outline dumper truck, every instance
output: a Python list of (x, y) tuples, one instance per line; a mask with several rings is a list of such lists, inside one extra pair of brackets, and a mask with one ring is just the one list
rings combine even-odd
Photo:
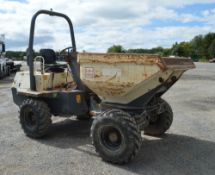
[[(178, 81), (184, 72), (195, 67), (191, 59), (185, 58), (164, 58), (157, 55), (124, 53), (120, 54), (90, 53), (77, 53), (72, 21), (64, 14), (52, 11), (40, 10), (32, 17), (30, 32), (27, 59), (29, 70), (16, 73), (12, 87), (12, 91), (13, 99), (20, 109), (19, 116), (20, 123), (25, 134), (31, 138), (40, 138), (47, 134), (52, 122), (51, 117), (58, 116), (66, 117), (77, 116), (77, 120), (93, 119), (90, 135), (96, 150), (103, 160), (113, 163), (120, 164), (127, 163), (137, 155), (142, 143), (141, 131), (149, 135), (159, 136), (165, 133), (170, 127), (173, 121), (173, 112), (170, 105), (161, 97), (165, 92)], [(47, 15), (64, 18), (68, 23), (70, 30), (71, 45), (67, 47), (60, 52), (60, 57), (65, 59), (65, 64), (58, 64), (56, 52), (50, 48), (41, 49), (39, 56), (34, 57), (33, 50), (35, 23), (38, 16)]]

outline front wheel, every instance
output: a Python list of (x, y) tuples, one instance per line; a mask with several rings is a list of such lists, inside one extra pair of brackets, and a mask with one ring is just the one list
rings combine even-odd
[(161, 99), (158, 101), (161, 103), (163, 103), (164, 108), (164, 112), (156, 116), (156, 120), (154, 121), (150, 121), (149, 125), (145, 128), (144, 129), (144, 134), (149, 135), (155, 136), (159, 136), (165, 133), (170, 127), (173, 121), (173, 112), (171, 107), (165, 100)]
[(20, 114), (19, 119), (20, 117), (20, 123), (26, 135), (32, 138), (39, 138), (47, 134), (48, 129), (51, 124), (51, 114), (47, 105), (45, 102), (31, 99), (26, 99), (26, 101), (25, 99), (20, 107)]
[(94, 120), (91, 129), (91, 135), (93, 143), (97, 151), (103, 160), (114, 163), (118, 164), (122, 164), (126, 163), (135, 157), (140, 148), (141, 144), (141, 135), (134, 118), (133, 118), (127, 113), (123, 111), (119, 110), (111, 110), (102, 114), (95, 119)]

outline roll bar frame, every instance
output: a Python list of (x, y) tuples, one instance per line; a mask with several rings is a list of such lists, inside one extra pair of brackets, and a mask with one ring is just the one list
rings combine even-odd
[(35, 25), (37, 17), (42, 14), (47, 15), (59, 17), (63, 18), (68, 22), (70, 30), (71, 39), (72, 47), (73, 47), (72, 54), (74, 58), (73, 60), (72, 58), (70, 65), (72, 72), (74, 81), (75, 81), (79, 89), (82, 89), (83, 86), (80, 79), (79, 74), (79, 68), (77, 62), (77, 55), (75, 38), (74, 33), (73, 25), (70, 19), (67, 15), (57, 12), (55, 12), (51, 10), (38, 10), (33, 16), (31, 21), (30, 30), (29, 43), (27, 51), (27, 62), (29, 67), (30, 77), (30, 89), (33, 91), (37, 90), (36, 89), (36, 84), (34, 74), (34, 63), (33, 65), (34, 59), (33, 49), (34, 41)]

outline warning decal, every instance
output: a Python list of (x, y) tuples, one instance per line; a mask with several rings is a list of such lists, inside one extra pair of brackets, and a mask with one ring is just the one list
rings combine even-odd
[(85, 67), (84, 70), (85, 74), (84, 72), (85, 76), (86, 79), (90, 79), (94, 78), (94, 73), (95, 75), (94, 70), (94, 68), (92, 67)]

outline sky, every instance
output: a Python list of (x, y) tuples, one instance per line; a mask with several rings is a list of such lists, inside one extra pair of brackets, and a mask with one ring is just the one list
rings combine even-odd
[[(63, 13), (69, 16), (73, 23), (77, 47), (77, 51), (98, 52), (105, 52), (111, 46), (121, 44), (125, 49), (132, 48), (149, 48), (161, 46), (165, 48), (171, 47), (173, 43), (178, 42), (191, 40), (195, 36), (201, 34), (205, 34), (209, 32), (215, 32), (215, 0), (138, 0), (132, 0), (128, 1), (124, 0), (58, 0), (0, 0), (0, 34), (5, 34), (5, 38), (7, 50), (20, 50), (24, 51), (28, 47), (29, 33), (31, 19), (34, 13), (41, 9), (52, 10)], [(38, 18), (36, 22), (36, 26), (34, 46), (35, 51), (41, 48), (52, 48), (58, 50), (62, 49), (71, 45), (68, 24), (62, 19), (43, 15)]]

